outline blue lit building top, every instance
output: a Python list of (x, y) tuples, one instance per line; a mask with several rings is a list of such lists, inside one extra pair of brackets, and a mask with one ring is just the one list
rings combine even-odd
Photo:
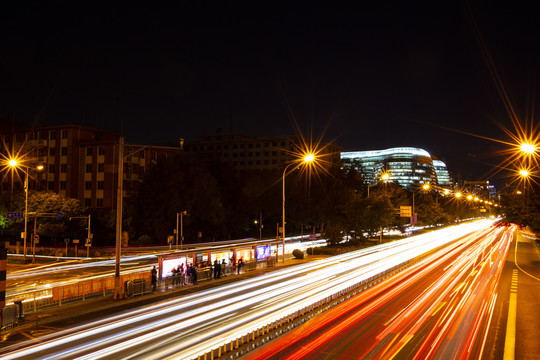
[[(380, 150), (349, 152), (342, 152), (341, 157), (342, 163), (345, 168), (353, 168), (363, 175), (367, 184), (374, 185), (378, 182), (382, 174), (386, 172), (390, 175), (390, 181), (394, 181), (404, 188), (411, 188), (423, 183), (437, 183), (441, 185), (450, 185), (450, 178), (445, 165), (442, 161), (436, 160), (436, 165), (428, 152), (419, 148), (403, 147)], [(441, 179), (437, 179), (440, 173)]]

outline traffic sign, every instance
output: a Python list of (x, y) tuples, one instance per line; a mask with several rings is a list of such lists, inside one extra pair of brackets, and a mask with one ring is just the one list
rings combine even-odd
[(74, 239), (73, 242), (74, 244), (78, 244), (79, 243), (79, 239)]
[(57, 214), (57, 218), (60, 219), (63, 217), (63, 213), (59, 212)]
[(19, 219), (24, 218), (24, 213), (22, 212), (8, 212), (7, 214), (7, 218), (10, 219)]
[(167, 238), (168, 242), (166, 243), (170, 244), (173, 244), (174, 240), (174, 236), (168, 236), (168, 240)]
[(400, 206), (400, 217), (411, 217), (412, 213), (411, 208), (411, 206)]
[(64, 238), (65, 245), (66, 244), (68, 244), (70, 240), (69, 238)]
[(35, 243), (39, 243), (39, 240), (40, 238), (38, 234), (36, 234), (33, 236), (34, 242)]
[(92, 246), (92, 238), (86, 238), (85, 245), (86, 246)]

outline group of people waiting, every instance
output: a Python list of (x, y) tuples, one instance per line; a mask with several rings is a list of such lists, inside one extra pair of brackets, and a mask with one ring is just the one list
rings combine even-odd
[[(198, 278), (198, 271), (210, 270), (210, 278), (215, 279), (220, 279), (223, 275), (225, 266), (227, 265), (225, 259), (221, 261), (215, 260), (212, 265), (211, 261), (205, 262), (200, 262), (196, 265), (190, 264), (184, 265), (184, 263), (180, 263), (176, 268), (173, 268), (171, 276), (172, 280), (172, 285), (180, 285), (184, 286), (189, 284), (196, 285)], [(245, 265), (243, 258), (240, 258), (237, 263), (234, 258), (230, 258), (233, 273), (241, 273), (242, 269)], [(151, 278), (154, 292), (156, 291), (157, 277), (157, 271), (155, 265), (151, 272)]]
[(187, 265), (184, 270), (184, 263), (180, 263), (177, 268), (172, 268), (172, 285), (186, 285), (191, 284), (196, 285), (197, 283), (198, 276), (196, 267), (192, 265)]
[[(197, 265), (188, 264), (184, 269), (184, 264), (180, 263), (177, 267), (172, 270), (173, 285), (186, 285), (190, 284), (197, 285), (198, 271), (210, 271), (210, 279), (220, 279), (223, 275), (225, 266), (227, 265), (225, 259), (222, 259), (221, 262), (215, 259), (213, 263), (204, 261), (199, 262)], [(239, 274), (245, 265), (242, 257), (237, 262), (233, 259), (230, 260), (233, 265), (232, 271)]]

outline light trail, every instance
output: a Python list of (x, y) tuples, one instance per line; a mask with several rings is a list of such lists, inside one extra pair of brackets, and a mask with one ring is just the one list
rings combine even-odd
[(387, 359), (463, 359), (476, 358), (482, 353), (493, 312), (497, 286), (515, 229), (494, 228), (487, 232), (466, 236), (450, 245), (447, 249), (435, 252), (417, 264), (359, 294), (299, 328), (248, 356), (247, 360), (264, 359), (362, 359), (366, 358)]
[(227, 343), (256, 329), (361, 282), (369, 280), (400, 265), (405, 264), (427, 252), (439, 253), (438, 247), (451, 243), (461, 249), (466, 244), (471, 233), (487, 234), (492, 221), (481, 221), (441, 230), (333, 257), (280, 270), (261, 276), (132, 310), (30, 341), (6, 347), (0, 353), (2, 359), (63, 358), (78, 358), (91, 359), (132, 357), (153, 359), (162, 358), (191, 359), (223, 344)]

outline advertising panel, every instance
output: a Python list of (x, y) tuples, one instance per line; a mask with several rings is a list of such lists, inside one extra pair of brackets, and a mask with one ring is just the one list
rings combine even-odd
[(264, 246), (257, 246), (257, 250), (256, 259), (259, 260), (263, 260), (271, 256), (271, 247), (270, 245), (266, 245)]
[(184, 269), (186, 268), (187, 264), (187, 258), (185, 257), (177, 257), (179, 258), (175, 258), (163, 259), (162, 264), (162, 268), (161, 277), (163, 278), (167, 277), (172, 276), (172, 272), (173, 268), (177, 268), (180, 264), (184, 264)]
[(237, 261), (242, 258), (244, 262), (245, 261), (250, 261), (252, 258), (252, 250), (250, 249), (240, 249), (236, 251), (237, 259)]

